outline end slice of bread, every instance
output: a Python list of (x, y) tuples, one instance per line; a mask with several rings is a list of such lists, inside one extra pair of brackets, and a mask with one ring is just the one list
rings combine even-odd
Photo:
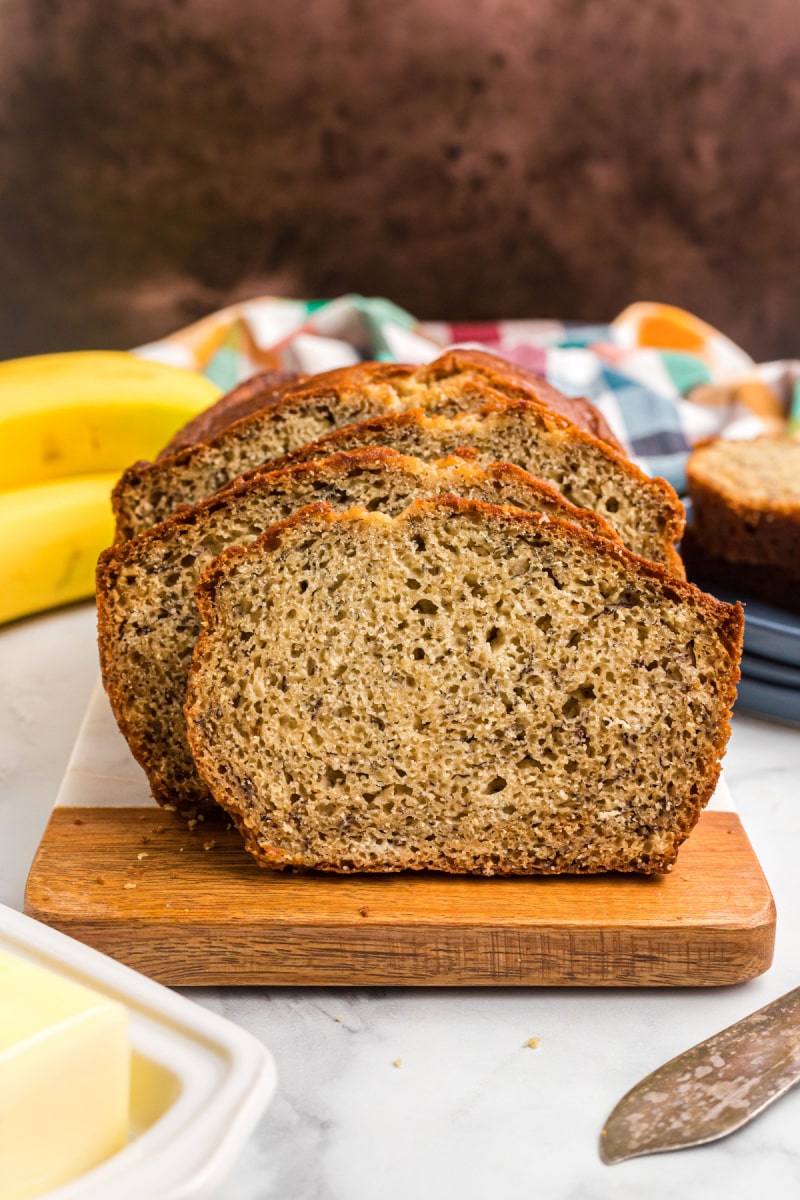
[(249, 543), (271, 525), (317, 499), (342, 509), (356, 504), (390, 513), (402, 511), (412, 499), (448, 492), (536, 511), (576, 522), (598, 536), (617, 541), (615, 532), (600, 516), (575, 508), (549, 485), (508, 464), (479, 465), (456, 457), (433, 465), (388, 449), (374, 447), (344, 453), (244, 481), (133, 539), (103, 552), (97, 569), (97, 598), (100, 657), (103, 679), (116, 719), (134, 754), (147, 773), (155, 799), (185, 812), (207, 811), (216, 806), (196, 770), (186, 739), (183, 709), (189, 665), (200, 627), (193, 591), (204, 567), (226, 547)]
[(713, 791), (726, 741), (738, 672), (743, 620), (740, 606), (728, 606), (573, 524), (447, 495), (414, 503), (395, 519), (360, 509), (337, 515), (326, 504), (310, 506), (244, 548), (226, 550), (207, 567), (196, 593), (204, 625), (193, 659), (186, 710), (189, 740), (198, 768), (214, 796), (235, 820), (251, 853), (266, 867), (308, 867), (341, 872), (422, 869), (489, 874), (624, 871), (667, 872)]
[(176, 432), (158, 455), (156, 461), (168, 458), (191, 446), (214, 438), (235, 422), (271, 406), (276, 403), (288, 392), (299, 389), (305, 384), (307, 377), (294, 372), (270, 370), (261, 372), (240, 384), (222, 396), (214, 403), (189, 421)]
[(748, 441), (716, 440), (696, 449), (687, 462), (688, 485), (693, 507), (692, 542), (695, 558), (704, 552), (712, 559), (763, 566), (797, 574), (800, 551), (800, 440), (788, 437), (764, 437)]

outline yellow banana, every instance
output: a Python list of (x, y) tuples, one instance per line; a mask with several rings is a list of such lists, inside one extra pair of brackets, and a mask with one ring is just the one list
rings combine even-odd
[(109, 494), (119, 474), (115, 472), (60, 480), (0, 493), (0, 623), (94, 595), (96, 563), (101, 550), (112, 543), (114, 531)]
[(221, 392), (212, 382), (196, 372), (150, 362), (122, 351), (89, 351), (46, 355), (0, 363), (0, 491), (54, 479), (122, 469), (139, 458), (152, 458), (184, 423), (215, 401)]

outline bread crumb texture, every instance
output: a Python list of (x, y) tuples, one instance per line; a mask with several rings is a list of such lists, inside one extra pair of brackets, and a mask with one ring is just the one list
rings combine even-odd
[(681, 561), (673, 545), (683, 534), (685, 512), (675, 492), (665, 480), (647, 477), (630, 460), (574, 429), (554, 427), (544, 411), (526, 403), (493, 400), (478, 411), (447, 417), (413, 410), (341, 428), (269, 464), (264, 469), (281, 468), (351, 449), (371, 445), (389, 446), (402, 453), (428, 459), (453, 454), (466, 446), (480, 463), (510, 462), (553, 484), (571, 503), (598, 513), (611, 524), (627, 548), (644, 557), (665, 565), (675, 574), (684, 577)]
[(622, 452), (599, 413), (589, 402), (563, 397), (546, 382), (494, 356), (472, 351), (455, 351), (423, 367), (369, 363), (321, 376), (283, 394), (280, 401), (223, 429), (218, 435), (155, 463), (136, 463), (124, 473), (111, 495), (119, 543), (164, 520), (183, 506), (194, 505), (244, 474), (271, 464), (282, 466), (365, 445), (383, 445), (430, 460), (471, 446), (482, 462), (508, 461), (552, 483), (579, 507), (591, 509), (608, 519), (629, 549), (682, 574), (682, 564), (673, 547), (683, 530), (683, 509), (673, 489), (665, 481), (647, 478)]
[(393, 515), (402, 511), (413, 499), (449, 492), (565, 518), (581, 524), (599, 536), (618, 540), (610, 525), (595, 514), (571, 505), (551, 486), (508, 464), (492, 464), (486, 468), (455, 458), (432, 464), (382, 448), (373, 447), (341, 454), (246, 481), (102, 555), (96, 578), (100, 656), (104, 683), (121, 730), (146, 773), (157, 802), (189, 816), (190, 828), (216, 805), (198, 775), (186, 739), (183, 710), (189, 666), (201, 624), (193, 593), (203, 569), (228, 546), (249, 544), (266, 529), (314, 501), (324, 501), (341, 510), (356, 504)]
[[(789, 438), (764, 438), (742, 442), (717, 440), (694, 451), (687, 462), (687, 475), (693, 507), (693, 522), (686, 542), (694, 570), (735, 589), (763, 597), (770, 602), (797, 607), (800, 541), (800, 441)], [(770, 568), (761, 575), (760, 568)], [(737, 575), (737, 564), (743, 567)]]
[[(183, 504), (196, 504), (245, 472), (292, 451), (339, 428), (373, 417), (416, 409), (447, 415), (475, 411), (491, 399), (520, 398), (542, 414), (543, 424), (556, 430), (568, 428), (615, 452), (619, 447), (598, 410), (585, 400), (566, 398), (538, 376), (492, 355), (473, 351), (449, 351), (432, 363), (417, 367), (399, 364), (366, 363), (304, 379), (279, 390), (274, 403), (265, 400), (265, 407), (223, 426), (207, 438), (154, 463), (136, 463), (124, 473), (111, 496), (117, 524), (117, 540), (123, 540), (163, 520)], [(238, 399), (244, 387), (224, 398), (224, 406), (238, 410)]]
[(209, 566), (196, 593), (205, 625), (194, 658), (186, 710), (190, 743), (201, 774), (218, 802), (230, 812), (255, 858), (268, 867), (299, 866), (346, 872), (427, 869), (485, 874), (668, 870), (714, 789), (729, 728), (741, 643), (742, 609), (722, 604), (681, 580), (572, 525), (450, 496), (415, 503), (394, 519), (361, 510), (335, 515), (325, 504), (307, 508), (243, 549), (228, 550)]
[(755, 506), (791, 507), (800, 512), (800, 440), (793, 438), (764, 438), (745, 441), (733, 441), (717, 440), (699, 448), (692, 456), (692, 474), (699, 482), (715, 488), (730, 498), (732, 502)]

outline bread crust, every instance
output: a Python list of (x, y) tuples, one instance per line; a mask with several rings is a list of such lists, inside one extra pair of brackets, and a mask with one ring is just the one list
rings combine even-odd
[(223, 395), (216, 402), (193, 418), (177, 431), (157, 456), (155, 461), (159, 462), (194, 444), (207, 441), (215, 437), (236, 421), (270, 406), (288, 392), (302, 386), (308, 377), (298, 373), (272, 370), (259, 373)]
[[(246, 803), (221, 784), (213, 756), (209, 754), (204, 738), (201, 679), (206, 662), (210, 660), (217, 615), (216, 598), (218, 588), (245, 558), (268, 554), (281, 555), (283, 545), (295, 535), (318, 534), (333, 524), (356, 521), (377, 524), (391, 519), (358, 509), (336, 514), (328, 504), (311, 505), (271, 528), (248, 546), (228, 549), (206, 567), (195, 595), (204, 625), (190, 671), (186, 710), (189, 739), (199, 771), (239, 828), (248, 850), (262, 866), (275, 869), (313, 865), (314, 869), (345, 873), (356, 870), (393, 871), (404, 869), (434, 869), (448, 872), (469, 870), (491, 874), (585, 872), (609, 869), (586, 860), (557, 858), (543, 868), (534, 861), (523, 864), (472, 858), (472, 866), (434, 849), (426, 859), (400, 864), (388, 861), (367, 864), (357, 858), (307, 862), (302, 855), (288, 853), (264, 838)], [(536, 515), (448, 495), (414, 502), (393, 521), (413, 524), (433, 513), (445, 520), (475, 520), (493, 528), (498, 540), (519, 533), (535, 537), (546, 523), (547, 536), (580, 545), (601, 558), (612, 557), (623, 566), (632, 584), (644, 577), (657, 581), (668, 596), (700, 608), (715, 624), (728, 661), (726, 670), (717, 683), (718, 710), (724, 715), (713, 728), (711, 744), (700, 763), (693, 787), (693, 799), (676, 814), (673, 844), (658, 855), (615, 861), (613, 870), (658, 873), (670, 870), (683, 840), (690, 833), (717, 785), (721, 758), (730, 733), (730, 712), (735, 698), (743, 628), (742, 605), (726, 605), (654, 564), (575, 526), (554, 519), (544, 522)]]
[(374, 523), (412, 521), (425, 512), (443, 511), (458, 516), (462, 514), (490, 515), (501, 524), (533, 529), (542, 525), (555, 526), (565, 539), (580, 543), (603, 556), (612, 556), (629, 564), (648, 577), (662, 582), (674, 598), (695, 601), (708, 613), (725, 619), (725, 642), (732, 647), (741, 642), (744, 625), (744, 611), (740, 603), (730, 604), (704, 592), (693, 583), (677, 577), (660, 564), (636, 555), (619, 543), (615, 544), (569, 522), (507, 506), (494, 505), (446, 493), (429, 500), (416, 499), (395, 519), (357, 507), (338, 512), (326, 501), (305, 506), (283, 521), (273, 525), (247, 546), (230, 547), (214, 558), (203, 573), (195, 594), (205, 624), (207, 618), (202, 606), (213, 593), (217, 583), (227, 572), (228, 566), (242, 556), (255, 555), (262, 549), (272, 551), (278, 549), (284, 536), (297, 528), (312, 528), (356, 519)]
[[(480, 423), (502, 415), (526, 417), (548, 433), (567, 433), (577, 442), (595, 449), (600, 443), (593, 436), (573, 427), (566, 419), (542, 406), (532, 405), (527, 400), (511, 400), (490, 391), (485, 404), (475, 411), (451, 417), (433, 415), (418, 408), (373, 418), (342, 427), (290, 453), (265, 464), (244, 475), (245, 479), (262, 472), (285, 468), (357, 444), (361, 445), (390, 444), (404, 430), (414, 429), (449, 436), (453, 444), (447, 448), (450, 453), (474, 452), (473, 446)], [(601, 453), (610, 459), (628, 480), (648, 493), (660, 510), (663, 521), (662, 551), (665, 565), (677, 577), (686, 577), (683, 563), (675, 545), (682, 537), (685, 525), (685, 512), (673, 488), (662, 478), (648, 476), (621, 452), (603, 444)]]
[(774, 567), (791, 574), (796, 565), (800, 548), (800, 480), (796, 481), (794, 491), (782, 496), (770, 494), (771, 479), (765, 478), (764, 489), (748, 487), (745, 481), (735, 478), (737, 465), (749, 461), (766, 477), (770, 466), (769, 460), (759, 463), (762, 452), (780, 457), (783, 448), (792, 461), (788, 468), (793, 471), (800, 462), (800, 446), (795, 439), (760, 438), (748, 443), (733, 443), (717, 440), (696, 449), (687, 462), (687, 476), (693, 507), (692, 545), (695, 558), (703, 551), (710, 558), (729, 562)]
[(624, 455), (624, 449), (614, 435), (600, 410), (585, 397), (567, 397), (541, 376), (526, 368), (485, 351), (457, 347), (448, 351), (431, 364), (429, 370), (430, 378), (446, 378), (450, 373), (469, 372), (509, 399), (535, 400), (565, 417), (588, 433), (605, 442)]
[[(236, 446), (245, 447), (263, 423), (285, 422), (312, 411), (329, 414), (328, 428), (346, 425), (374, 413), (386, 413), (415, 405), (414, 390), (420, 407), (420, 388), (432, 398), (424, 407), (439, 411), (463, 411), (480, 406), (481, 394), (523, 396), (530, 405), (558, 420), (560, 429), (580, 430), (596, 444), (621, 454), (621, 450), (600, 414), (587, 401), (574, 401), (561, 395), (543, 380), (490, 354), (454, 351), (421, 369), (402, 364), (365, 363), (311, 378), (278, 394), (275, 402), (228, 424), (209, 438), (190, 445), (153, 463), (137, 462), (124, 472), (111, 494), (118, 541), (140, 531), (136, 515), (138, 496), (153, 493), (166, 508), (148, 523), (162, 519), (182, 502), (179, 494), (169, 508), (177, 477), (188, 478), (194, 470), (200, 473), (204, 464), (220, 461), (218, 476), (210, 490), (216, 490), (241, 472), (241, 467), (225, 474), (224, 463)], [(459, 401), (450, 384), (457, 378), (479, 402)], [(208, 494), (208, 490), (192, 498), (193, 502)], [(220, 407), (224, 411), (227, 402), (224, 398)]]

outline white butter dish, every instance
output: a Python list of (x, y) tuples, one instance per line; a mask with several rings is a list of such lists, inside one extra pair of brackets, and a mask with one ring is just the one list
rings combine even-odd
[(102, 954), (10, 908), (0, 905), (0, 947), (122, 1002), (129, 1012), (129, 1037), (132, 1053), (131, 1116), (129, 1139), (125, 1148), (91, 1171), (47, 1194), (47, 1200), (139, 1200), (146, 1196), (164, 1200), (201, 1200), (214, 1194), (275, 1091), (277, 1077), (273, 1058), (266, 1046), (242, 1028)]

